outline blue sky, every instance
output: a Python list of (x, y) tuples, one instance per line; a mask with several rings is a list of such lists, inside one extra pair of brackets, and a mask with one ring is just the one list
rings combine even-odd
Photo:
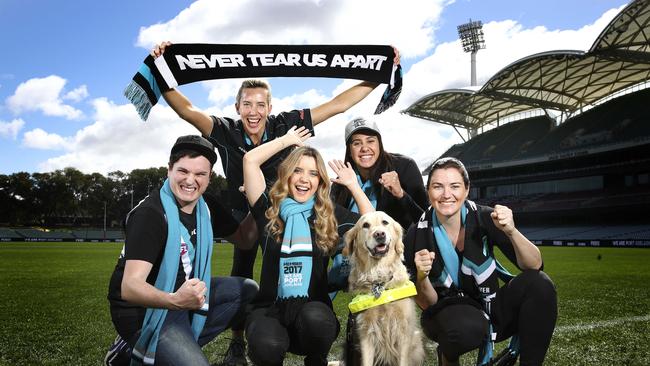
[[(451, 128), (401, 115), (397, 112), (423, 96), (435, 91), (469, 85), (469, 55), (463, 54), (457, 42), (456, 26), (471, 19), (484, 21), (487, 49), (478, 54), (479, 82), (487, 80), (492, 74), (519, 58), (538, 52), (559, 49), (587, 50), (604, 27), (626, 2), (619, 0), (526, 1), (496, 0), (412, 0), (397, 7), (394, 1), (290, 0), (196, 1), (67, 1), (1, 0), (0, 5), (0, 40), (3, 50), (0, 59), (0, 174), (46, 171), (72, 166), (86, 172), (106, 172), (164, 165), (169, 147), (177, 135), (194, 132), (163, 103), (156, 106), (148, 122), (141, 122), (121, 93), (153, 44), (159, 41), (225, 43), (342, 43), (392, 44), (400, 48), (405, 75), (404, 93), (396, 106), (377, 118), (388, 150), (412, 156), (422, 166), (461, 140)], [(272, 79), (275, 112), (319, 105), (351, 85), (355, 81), (330, 79), (280, 79)], [(351, 117), (373, 113), (381, 88), (350, 111), (318, 126), (315, 139), (309, 140), (329, 159), (342, 157), (344, 149), (342, 142), (343, 126)], [(198, 106), (219, 115), (234, 116), (233, 99), (238, 80), (227, 80), (181, 86), (181, 90)]]

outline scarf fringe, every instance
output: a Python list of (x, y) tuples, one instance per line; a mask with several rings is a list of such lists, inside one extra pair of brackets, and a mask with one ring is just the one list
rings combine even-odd
[(384, 92), (380, 101), (375, 110), (374, 114), (380, 114), (394, 105), (397, 101), (401, 93), (402, 87), (402, 72), (401, 65), (397, 65), (395, 70), (391, 79), (391, 84), (389, 84)]
[(131, 81), (127, 86), (124, 91), (124, 95), (135, 107), (138, 114), (143, 121), (146, 121), (153, 106), (151, 103), (147, 94), (137, 82)]

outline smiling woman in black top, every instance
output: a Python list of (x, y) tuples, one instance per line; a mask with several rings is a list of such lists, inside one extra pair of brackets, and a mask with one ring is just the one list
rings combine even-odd
[[(267, 193), (263, 175), (260, 166), (271, 156), (282, 149), (292, 145), (301, 145), (311, 134), (304, 128), (292, 129), (284, 136), (262, 145), (247, 153), (244, 158), (244, 186), (253, 216), (261, 230), (263, 257), (260, 291), (253, 303), (254, 310), (247, 320), (246, 335), (249, 346), (249, 356), (256, 365), (282, 365), (286, 351), (305, 356), (305, 365), (326, 365), (329, 351), (338, 334), (339, 324), (328, 296), (327, 267), (329, 256), (333, 254), (340, 234), (356, 222), (358, 215), (332, 203), (329, 194), (330, 184), (322, 158), (314, 148), (303, 146), (295, 149), (279, 167), (277, 181)], [(333, 181), (347, 187), (358, 204), (360, 214), (374, 210), (358, 184), (353, 170), (338, 160), (329, 165), (338, 176)]]

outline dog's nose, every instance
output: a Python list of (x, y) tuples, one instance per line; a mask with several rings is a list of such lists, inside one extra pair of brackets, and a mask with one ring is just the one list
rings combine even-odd
[(373, 233), (373, 238), (374, 238), (376, 242), (381, 244), (385, 243), (386, 237), (386, 236), (385, 232), (381, 231), (377, 231)]

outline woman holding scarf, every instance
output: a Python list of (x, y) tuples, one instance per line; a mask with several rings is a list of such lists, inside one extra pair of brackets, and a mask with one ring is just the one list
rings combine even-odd
[[(334, 254), (339, 237), (357, 221), (359, 215), (334, 204), (329, 196), (330, 184), (322, 157), (315, 149), (301, 145), (311, 135), (306, 128), (291, 128), (286, 135), (261, 145), (246, 154), (243, 161), (244, 179), (244, 188), (251, 207), (251, 212), (261, 230), (263, 257), (260, 291), (253, 303), (253, 311), (247, 319), (246, 330), (250, 359), (257, 365), (282, 365), (286, 352), (305, 355), (305, 365), (327, 365), (327, 356), (340, 328), (328, 294), (327, 271), (329, 256)], [(332, 161), (329, 165), (338, 176), (332, 181), (347, 187), (357, 203), (359, 213), (363, 214), (374, 210), (370, 202), (359, 186), (353, 169), (339, 161)], [(278, 178), (267, 193), (264, 177), (260, 166), (274, 154), (291, 145), (300, 145), (279, 165)]]
[[(441, 158), (434, 163), (428, 178), (427, 189), (431, 206), (408, 232), (405, 239), (405, 257), (418, 291), (416, 301), (423, 310), (421, 321), (425, 334), (439, 344), (438, 351), (439, 365), (458, 365), (459, 356), (479, 347), (478, 366), (490, 363), (493, 343), (512, 337), (509, 347), (497, 357), (503, 364), (512, 365), (520, 355), (520, 365), (541, 365), (551, 340), (557, 316), (557, 299), (554, 284), (542, 270), (543, 266), (540, 250), (515, 228), (512, 212), (508, 207), (497, 205), (493, 208), (478, 205), (467, 199), (469, 191), (469, 176), (462, 162), (454, 158)], [(509, 274), (496, 260), (493, 253), (493, 246), (498, 247), (504, 255), (523, 272), (515, 277)], [(499, 279), (506, 283), (500, 288)]]

